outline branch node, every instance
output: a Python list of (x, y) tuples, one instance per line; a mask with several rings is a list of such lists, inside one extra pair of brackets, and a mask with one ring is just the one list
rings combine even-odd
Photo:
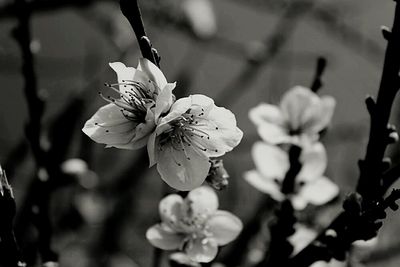
[(392, 165), (392, 161), (391, 158), (387, 157), (385, 157), (382, 161), (381, 168), (382, 172), (384, 172), (388, 170), (391, 166)]
[(161, 57), (158, 52), (157, 49), (153, 48), (151, 48), (151, 50), (153, 54), (153, 56), (159, 66), (161, 59)]
[(381, 27), (381, 31), (383, 36), (385, 40), (389, 41), (392, 33), (391, 34), (391, 29), (390, 31), (389, 27), (382, 25)]
[(371, 117), (373, 117), (375, 112), (376, 104), (376, 103), (373, 97), (371, 96), (367, 96), (366, 100), (365, 101), (367, 109)]

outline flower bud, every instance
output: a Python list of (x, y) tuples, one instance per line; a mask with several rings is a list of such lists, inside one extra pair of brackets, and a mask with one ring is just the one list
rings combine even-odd
[(211, 160), (211, 165), (208, 176), (207, 175), (206, 181), (210, 186), (217, 190), (221, 190), (225, 189), (228, 185), (229, 183), (228, 178), (229, 180), (229, 175), (223, 165), (223, 160), (219, 159), (214, 159), (216, 160)]

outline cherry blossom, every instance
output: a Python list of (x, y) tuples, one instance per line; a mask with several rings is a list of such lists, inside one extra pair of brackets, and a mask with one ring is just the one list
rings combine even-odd
[(228, 110), (224, 108), (216, 106), (211, 98), (203, 95), (191, 95), (191, 96), (179, 99), (173, 104), (168, 114), (156, 121), (157, 127), (155, 131), (149, 139), (148, 146), (148, 151), (150, 159), (150, 166), (157, 164), (157, 169), (164, 181), (172, 187), (179, 190), (186, 191), (193, 189), (201, 185), (209, 173), (210, 165), (210, 157), (219, 157), (232, 150), (241, 140), (243, 133), (236, 125), (236, 120), (234, 114)]
[(191, 191), (185, 199), (176, 194), (170, 194), (161, 200), (159, 206), (159, 211), (162, 222), (149, 228), (146, 234), (147, 238), (152, 245), (163, 250), (179, 250), (184, 252), (190, 260), (197, 262), (210, 262), (216, 257), (218, 250), (218, 246), (223, 246), (234, 240), (238, 235), (242, 229), (242, 223), (238, 218), (229, 212), (217, 209), (219, 205), (217, 196), (213, 190), (207, 186), (202, 186)]
[(259, 134), (264, 141), (273, 144), (289, 143), (296, 144), (301, 146), (304, 142), (312, 142), (318, 140), (320, 132), (328, 126), (332, 117), (336, 103), (333, 97), (329, 96), (324, 96), (320, 97), (309, 89), (301, 86), (295, 86), (284, 94), (279, 106), (263, 103), (250, 110), (249, 117), (256, 126)]
[[(325, 149), (321, 143), (315, 143), (304, 147), (300, 156), (300, 161), (302, 164), (302, 168), (296, 178), (295, 183), (295, 189), (293, 193), (288, 196), (290, 198), (295, 209), (300, 210), (304, 209), (309, 204), (318, 205), (322, 205), (336, 197), (339, 192), (338, 186), (323, 175), (327, 165), (327, 158)], [(256, 170), (252, 170), (245, 173), (244, 179), (261, 192), (269, 194), (273, 198), (278, 201), (282, 201), (286, 196), (281, 192), (283, 180), (290, 166), (288, 155), (282, 148), (259, 141), (254, 144), (252, 151), (252, 155), (256, 166)]]
[(175, 83), (168, 83), (164, 75), (159, 68), (147, 59), (141, 58), (137, 68), (127, 67), (122, 63), (118, 62), (110, 63), (110, 67), (117, 73), (118, 79), (118, 83), (114, 84), (107, 84), (107, 86), (118, 94), (118, 98), (110, 97), (105, 97), (100, 94), (109, 104), (102, 107), (86, 122), (82, 131), (93, 140), (98, 143), (106, 144), (106, 147), (113, 147), (125, 149), (137, 149), (146, 145), (149, 136), (156, 126), (155, 122), (162, 113), (168, 111), (173, 101), (172, 91), (175, 87)]

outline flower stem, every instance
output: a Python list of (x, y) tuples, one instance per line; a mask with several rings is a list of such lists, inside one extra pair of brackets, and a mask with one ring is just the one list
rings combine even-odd
[(326, 67), (327, 63), (326, 59), (323, 57), (319, 57), (317, 60), (316, 69), (314, 79), (312, 84), (310, 88), (313, 92), (317, 92), (323, 85), (322, 78), (322, 76)]
[(151, 43), (146, 34), (139, 6), (137, 0), (120, 0), (120, 7), (122, 12), (129, 22), (130, 23), (135, 34), (143, 57), (148, 59), (156, 65), (159, 66), (159, 60), (156, 58), (158, 57), (154, 49), (152, 48)]

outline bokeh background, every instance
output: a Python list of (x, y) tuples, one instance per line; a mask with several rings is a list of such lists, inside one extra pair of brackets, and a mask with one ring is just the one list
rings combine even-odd
[[(386, 42), (381, 35), (380, 26), (393, 24), (394, 1), (354, 0), (350, 1), (236, 0), (222, 0), (206, 1), (210, 9), (188, 5), (186, 0), (142, 0), (141, 4), (147, 32), (162, 58), (161, 67), (169, 81), (178, 81), (178, 94), (185, 95), (199, 93), (213, 97), (218, 105), (231, 109), (236, 115), (238, 124), (245, 134), (241, 144), (224, 158), (226, 168), (231, 175), (229, 188), (219, 193), (222, 208), (234, 212), (245, 222), (251, 217), (257, 204), (263, 196), (242, 179), (243, 172), (254, 168), (250, 153), (252, 144), (259, 139), (255, 128), (248, 118), (248, 110), (261, 102), (278, 103), (283, 92), (296, 85), (310, 86), (313, 79), (317, 57), (324, 56), (328, 63), (323, 79), (324, 85), (319, 94), (333, 95), (338, 102), (331, 127), (323, 139), (330, 160), (326, 175), (341, 186), (341, 198), (354, 189), (358, 175), (357, 160), (363, 157), (368, 136), (369, 118), (363, 101), (367, 94), (375, 95), (379, 84)], [(85, 122), (104, 102), (98, 95), (98, 91), (106, 90), (102, 83), (116, 81), (115, 73), (108, 67), (108, 62), (119, 61), (135, 67), (140, 53), (129, 24), (119, 11), (118, 1), (56, 1), (32, 0), (43, 4), (34, 9), (31, 24), (33, 39), (31, 47), (35, 53), (35, 66), (41, 95), (46, 99), (43, 142), (44, 146), (51, 144), (54, 130), (71, 131), (72, 137), (57, 135), (69, 145), (62, 159), (79, 158), (85, 160), (93, 173), (85, 174), (53, 192), (51, 203), (51, 218), (54, 226), (53, 247), (60, 255), (60, 264), (67, 267), (100, 266), (151, 266), (154, 250), (145, 238), (145, 230), (158, 221), (158, 200), (171, 189), (166, 189), (155, 169), (147, 169), (144, 151), (121, 151), (91, 142), (80, 130)], [(17, 22), (9, 8), (13, 1), (0, 1), (0, 161), (6, 169), (13, 184), (18, 206), (22, 205), (33, 177), (34, 163), (23, 129), (29, 117), (23, 90), (20, 50), (11, 33)], [(400, 229), (400, 214), (389, 213), (379, 237), (378, 244), (365, 259), (365, 266), (398, 266), (400, 259), (400, 244), (397, 235)], [(341, 209), (339, 200), (322, 210), (321, 223), (326, 224)], [(23, 247), (32, 250), (35, 231), (28, 231)], [(395, 107), (391, 121), (398, 125), (400, 112)], [(387, 153), (398, 159), (397, 144)], [(77, 104), (68, 110), (72, 102)]]

